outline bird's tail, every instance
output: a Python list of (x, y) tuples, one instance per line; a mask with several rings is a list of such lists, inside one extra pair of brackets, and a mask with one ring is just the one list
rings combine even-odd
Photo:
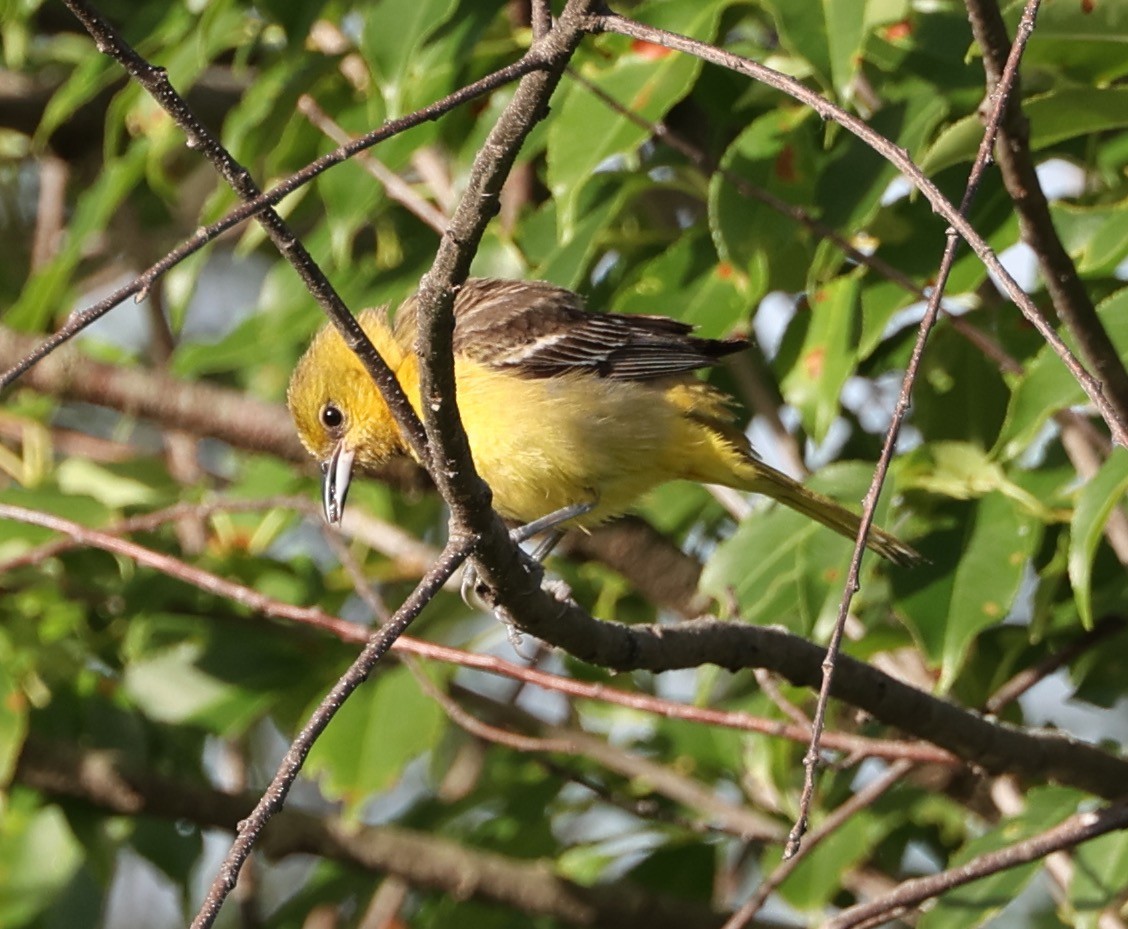
[[(811, 490), (784, 474), (759, 461), (748, 459), (735, 471), (741, 478), (740, 489), (766, 495), (852, 540), (856, 538), (861, 521), (860, 517), (832, 499)], [(912, 565), (920, 562), (923, 558), (914, 548), (876, 526), (871, 526), (867, 539), (867, 546), (874, 552), (899, 565)]]
[[(742, 432), (735, 428), (724, 396), (704, 383), (695, 382), (675, 386), (666, 395), (682, 414), (685, 432), (678, 444), (679, 455), (671, 470), (680, 471), (680, 476), (701, 482), (722, 484), (739, 490), (766, 495), (852, 540), (856, 538), (860, 523), (860, 517), (830, 498), (810, 490), (790, 477), (759, 460)], [(891, 534), (872, 525), (867, 538), (868, 548), (898, 565), (912, 565), (924, 560), (917, 551)]]

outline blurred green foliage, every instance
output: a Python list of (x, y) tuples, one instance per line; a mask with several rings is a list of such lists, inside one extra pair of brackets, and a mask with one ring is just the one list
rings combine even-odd
[[(713, 376), (740, 399), (745, 418), (778, 410), (817, 471), (813, 485), (852, 504), (861, 499), (945, 236), (926, 200), (901, 189), (896, 170), (835, 124), (750, 80), (651, 45), (605, 34), (584, 41), (545, 118), (520, 154), (511, 198), (475, 258), (475, 274), (547, 279), (581, 291), (595, 308), (676, 315), (711, 335), (760, 332), (763, 343)], [(147, 862), (186, 919), (198, 901), (204, 824), (117, 815), (21, 783), (16, 764), (27, 739), (116, 752), (130, 764), (205, 786), (220, 778), (217, 745), (241, 755), (247, 788), (261, 788), (288, 740), (356, 651), (321, 632), (276, 620), (118, 555), (77, 544), (30, 558), (55, 532), (0, 520), (0, 882), (0, 926), (126, 926), (139, 915), (109, 902), (111, 887)], [(1022, 367), (1004, 371), (943, 318), (932, 342), (878, 521), (914, 542), (930, 561), (913, 571), (867, 561), (849, 649), (865, 659), (905, 657), (952, 699), (976, 708), (1013, 673), (1044, 661), (1105, 615), (1124, 616), (1125, 573), (1103, 533), (1128, 488), (1128, 460), (1120, 449), (1087, 480), (1066, 455), (1055, 415), (1084, 399), (1065, 370), (996, 291), (980, 262), (965, 251), (953, 271), (950, 305)], [(728, 908), (754, 872), (774, 868), (780, 848), (690, 825), (709, 817), (588, 756), (531, 755), (479, 741), (455, 725), (402, 666), (357, 693), (311, 756), (303, 796), (356, 822), (389, 821), (519, 859), (542, 861), (581, 883), (626, 878), (641, 887)], [(95, 48), (59, 3), (9, 2), (0, 28), (5, 74), (19, 102), (0, 105), (0, 324), (43, 334), (237, 203), (156, 105)], [(346, 133), (362, 134), (517, 59), (532, 41), (516, 3), (484, 0), (105, 2), (99, 8), (157, 65), (265, 188), (336, 146), (297, 109), (306, 95)], [(287, 603), (370, 622), (347, 570), (311, 518), (273, 501), (283, 494), (316, 499), (315, 477), (289, 463), (205, 440), (191, 469), (176, 466), (162, 429), (16, 386), (0, 415), (0, 499), (96, 528), (218, 494), (264, 507), (161, 522), (129, 538)], [(711, 42), (792, 75), (862, 117), (908, 152), (957, 202), (981, 133), (982, 67), (959, 3), (898, 0), (653, 0), (619, 5), (623, 14)], [(1128, 143), (1128, 15), (1123, 4), (1047, 2), (1027, 54), (1022, 86), (1036, 160), (1080, 182), (1052, 207), (1058, 228), (1118, 348), (1128, 355)], [(81, 351), (129, 369), (159, 367), (276, 403), (321, 314), (294, 274), (250, 223), (162, 277), (142, 310), (126, 304), (81, 342)], [(663, 487), (639, 511), (704, 566), (702, 590), (739, 618), (824, 641), (840, 597), (850, 546), (787, 510), (757, 508), (740, 524), (700, 487)], [(908, 778), (834, 837), (781, 886), (779, 899), (810, 925), (866, 887), (998, 847), (1067, 817), (1085, 798), (1057, 788), (1032, 792), (1026, 813), (999, 821), (960, 792)], [(669, 721), (590, 701), (526, 697), (465, 672), (430, 666), (433, 683), (475, 701), (496, 724), (528, 729), (563, 718), (787, 826), (797, 804), (803, 746), (773, 738)], [(431, 264), (437, 235), (354, 160), (326, 172), (279, 207), (352, 309), (400, 300)], [(480, 144), (513, 90), (508, 86), (387, 141), (370, 153), (440, 210), (450, 210)], [(336, 906), (340, 925), (357, 925), (377, 880), (324, 861), (258, 899), (262, 926), (299, 926), (317, 905)], [(1006, 925), (1090, 925), (1125, 889), (1125, 840), (1113, 835), (1086, 849), (1057, 911), (1039, 897)], [(779, 708), (750, 678), (704, 668), (673, 683), (642, 674), (613, 684), (775, 718)], [(610, 567), (571, 559), (555, 565), (581, 601), (609, 620), (649, 621), (663, 613)], [(513, 910), (419, 888), (404, 902), (404, 922), (421, 927), (551, 924)], [(444, 592), (417, 627), (423, 638), (512, 658), (503, 631)], [(1037, 873), (1032, 864), (951, 896), (925, 918), (929, 926), (978, 926), (995, 917)], [(354, 505), (430, 545), (442, 531), (438, 501), (372, 483), (355, 489)], [(1125, 706), (1124, 633), (1074, 660), (1075, 706)], [(998, 252), (1020, 242), (1015, 212), (997, 175), (989, 171), (969, 219)], [(347, 542), (351, 557), (394, 608), (419, 571), (360, 538)], [(832, 239), (748, 194), (748, 184), (784, 201), (897, 270), (912, 288), (851, 260)], [(825, 810), (851, 796), (852, 766), (824, 778)], [(69, 442), (55, 428), (83, 431), (126, 454)], [(883, 732), (834, 706), (831, 727)], [(624, 109), (675, 133), (696, 156), (629, 118)], [(562, 659), (552, 669), (602, 681), (603, 674)], [(52, 208), (50, 172), (63, 165), (66, 185)], [(808, 707), (810, 694), (785, 686), (786, 697)]]

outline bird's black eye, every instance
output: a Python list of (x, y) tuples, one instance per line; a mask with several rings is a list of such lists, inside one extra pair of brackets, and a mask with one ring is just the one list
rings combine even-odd
[(341, 425), (344, 418), (342, 413), (338, 407), (330, 403), (325, 406), (321, 412), (321, 420), (324, 426), (330, 429), (335, 429)]

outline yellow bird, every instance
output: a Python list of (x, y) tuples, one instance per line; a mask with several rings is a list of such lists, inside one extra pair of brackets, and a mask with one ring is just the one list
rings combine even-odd
[[(692, 374), (747, 346), (743, 340), (713, 340), (691, 336), (691, 326), (665, 317), (590, 313), (576, 294), (546, 283), (471, 278), (458, 292), (454, 305), (454, 347), (457, 402), (477, 470), (492, 488), (495, 510), (509, 520), (524, 524), (572, 506), (584, 510), (565, 524), (584, 529), (626, 511), (644, 492), (671, 480), (684, 479), (765, 494), (851, 539), (860, 524), (857, 515), (758, 460), (746, 437), (734, 426), (729, 397)], [(298, 364), (288, 390), (288, 404), (302, 442), (325, 470), (325, 510), (328, 521), (339, 522), (352, 473), (370, 471), (409, 449), (376, 385), (333, 327), (320, 331)], [(420, 409), (419, 360), (413, 349), (416, 330), (416, 298), (402, 304), (391, 326), (385, 308), (363, 311), (360, 324), (396, 376), (417, 413)], [(869, 548), (898, 564), (920, 559), (914, 549), (875, 526), (869, 536)]]

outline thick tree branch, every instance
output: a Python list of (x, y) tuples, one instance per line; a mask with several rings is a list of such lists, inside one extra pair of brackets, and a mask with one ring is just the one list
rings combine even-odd
[[(921, 691), (847, 655), (840, 657), (831, 693), (882, 722), (942, 748), (989, 773), (1012, 773), (1038, 781), (1056, 781), (1111, 799), (1128, 793), (1128, 762), (1064, 735), (1027, 731), (992, 720)], [(675, 624), (626, 626), (594, 619), (573, 604), (556, 603), (557, 609), (540, 614), (544, 621), (526, 626), (532, 633), (588, 661), (619, 671), (644, 670), (655, 672), (694, 667), (709, 663), (734, 671), (761, 667), (778, 673), (797, 686), (814, 687), (821, 678), (822, 648), (782, 630), (704, 619)], [(317, 609), (281, 603), (263, 594), (124, 539), (55, 516), (5, 504), (0, 506), (0, 516), (64, 532), (85, 544), (111, 551), (267, 615), (310, 625), (351, 642), (366, 641), (366, 630)], [(502, 660), (416, 640), (401, 639), (393, 647), (404, 652), (494, 673), (505, 674), (570, 695), (633, 706), (641, 710), (756, 731), (768, 731), (753, 718), (695, 706), (685, 716), (666, 701), (548, 675), (531, 668), (518, 671)], [(891, 753), (876, 741), (835, 734), (825, 744), (854, 753), (935, 763), (950, 761), (911, 745)], [(776, 724), (769, 728), (782, 736), (804, 739), (806, 732)], [(546, 596), (537, 587), (532, 595)]]
[[(290, 808), (277, 814), (255, 847), (271, 859), (300, 853), (316, 855), (377, 874), (396, 875), (416, 887), (505, 906), (527, 916), (547, 916), (574, 926), (619, 926), (628, 929), (682, 929), (686, 926), (720, 926), (723, 917), (705, 907), (650, 891), (622, 881), (586, 888), (557, 876), (538, 861), (523, 861), (411, 830), (388, 826), (356, 826)], [(146, 816), (235, 832), (256, 803), (253, 794), (234, 795), (128, 767), (113, 753), (72, 747), (31, 739), (23, 747), (15, 775), (16, 781), (52, 797), (83, 801), (111, 815)]]
[[(1066, 783), (1111, 800), (1128, 794), (1128, 761), (1072, 738), (1053, 732), (1030, 732), (986, 718), (903, 683), (848, 655), (840, 655), (830, 692), (832, 696), (865, 711), (883, 723), (926, 740), (949, 751), (989, 773), (1009, 772), (1032, 781)], [(704, 619), (669, 625), (628, 626), (595, 620), (573, 604), (557, 601), (553, 610), (525, 609), (526, 598), (515, 589), (510, 595), (525, 630), (581, 659), (618, 671), (645, 670), (656, 672), (714, 664), (732, 671), (760, 667), (778, 673), (799, 687), (818, 688), (822, 675), (823, 648), (782, 630)]]

